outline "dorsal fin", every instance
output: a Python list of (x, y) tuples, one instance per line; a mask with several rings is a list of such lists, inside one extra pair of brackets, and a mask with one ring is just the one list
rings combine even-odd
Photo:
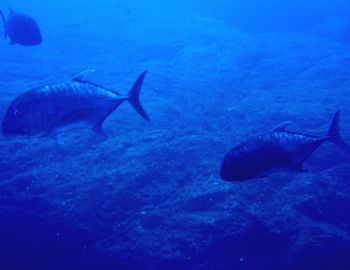
[(82, 82), (86, 81), (85, 78), (88, 74), (94, 73), (96, 71), (93, 69), (88, 69), (90, 70), (86, 70), (82, 72), (81, 72), (72, 78), (72, 81)]
[(288, 126), (292, 124), (292, 122), (290, 121), (287, 121), (283, 122), (278, 125), (271, 130), (277, 132), (281, 132), (285, 131)]
[(8, 7), (9, 13), (12, 14), (16, 12), (10, 7)]

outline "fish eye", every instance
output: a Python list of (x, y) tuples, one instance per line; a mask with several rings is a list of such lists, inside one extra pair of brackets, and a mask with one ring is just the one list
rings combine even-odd
[(15, 109), (14, 112), (14, 116), (18, 118), (22, 116), (22, 111)]

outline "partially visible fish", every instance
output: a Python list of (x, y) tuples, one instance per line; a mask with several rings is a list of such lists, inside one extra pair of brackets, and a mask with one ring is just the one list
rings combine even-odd
[(6, 20), (4, 14), (0, 10), (0, 16), (3, 22), (4, 28), (4, 40), (8, 36), (10, 39), (10, 44), (20, 44), (26, 46), (32, 46), (41, 44), (42, 38), (41, 32), (35, 20), (31, 17), (25, 14), (16, 12), (9, 8), (9, 15)]
[(4, 136), (25, 136), (42, 135), (46, 136), (72, 128), (90, 128), (96, 133), (105, 137), (106, 135), (102, 128), (103, 121), (125, 101), (128, 101), (134, 108), (144, 119), (149, 120), (148, 115), (142, 107), (139, 98), (140, 91), (146, 74), (146, 71), (140, 75), (127, 95), (122, 95), (117, 92), (85, 80), (84, 77), (89, 72), (83, 72), (75, 77), (69, 82), (46, 85), (26, 92), (17, 97), (10, 105), (5, 115), (2, 125), (2, 132)]
[(286, 130), (286, 123), (281, 124), (270, 132), (250, 138), (238, 145), (228, 152), (223, 161), (221, 167), (220, 175), (223, 180), (228, 181), (234, 181), (245, 180), (265, 176), (270, 172), (288, 169), (300, 171), (305, 160), (322, 144), (326, 141), (330, 141), (350, 154), (350, 146), (344, 142), (339, 133), (339, 121), (340, 111), (336, 111), (327, 135), (320, 137)]

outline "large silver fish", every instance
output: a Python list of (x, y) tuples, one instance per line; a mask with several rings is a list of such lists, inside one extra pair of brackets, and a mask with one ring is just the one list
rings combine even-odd
[(26, 92), (17, 97), (11, 104), (7, 111), (2, 124), (2, 132), (4, 136), (18, 136), (49, 135), (72, 128), (90, 128), (99, 135), (106, 136), (102, 128), (103, 121), (124, 101), (128, 101), (134, 108), (144, 119), (149, 120), (148, 116), (142, 107), (139, 98), (140, 91), (146, 74), (146, 71), (140, 75), (127, 95), (122, 95), (117, 92), (85, 80), (84, 77), (89, 71), (80, 74), (75, 77), (70, 82), (46, 85)]
[(226, 181), (236, 181), (250, 179), (265, 176), (270, 172), (288, 169), (295, 170), (301, 170), (304, 162), (318, 147), (326, 141), (330, 141), (347, 152), (350, 152), (350, 146), (345, 143), (340, 136), (339, 131), (339, 120), (340, 110), (334, 116), (327, 135), (320, 137), (286, 130), (286, 122), (278, 126), (270, 132), (253, 137), (239, 144), (227, 153), (222, 163), (220, 174), (221, 178)]

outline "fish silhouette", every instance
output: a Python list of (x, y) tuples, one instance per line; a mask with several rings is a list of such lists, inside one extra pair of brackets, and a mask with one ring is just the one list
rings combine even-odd
[(9, 15), (6, 19), (4, 15), (0, 10), (0, 16), (2, 19), (4, 27), (4, 38), (9, 37), (11, 46), (13, 44), (20, 44), (26, 46), (31, 46), (38, 45), (42, 43), (42, 37), (41, 32), (36, 22), (33, 18), (28, 15), (22, 13), (16, 12), (9, 8)]
[(339, 133), (339, 121), (340, 111), (337, 111), (334, 116), (330, 127), (326, 136), (315, 136), (307, 134), (294, 132), (286, 130), (287, 122), (282, 124), (275, 128), (270, 132), (252, 137), (239, 144), (227, 153), (222, 163), (220, 173), (221, 178), (226, 181), (236, 181), (249, 179), (266, 176), (271, 172), (288, 169), (300, 171), (305, 160), (321, 145), (327, 141), (332, 142), (345, 151), (350, 153), (350, 146), (344, 142)]

